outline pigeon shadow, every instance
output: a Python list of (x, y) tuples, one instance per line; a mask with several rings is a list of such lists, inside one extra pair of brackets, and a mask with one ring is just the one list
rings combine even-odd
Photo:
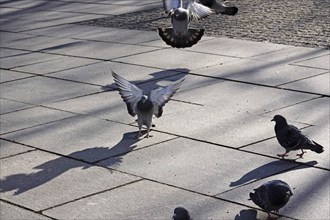
[(251, 209), (247, 209), (249, 210), (241, 210), (240, 213), (235, 216), (234, 220), (257, 220), (257, 210)]
[(307, 168), (317, 165), (317, 161), (310, 161), (303, 164), (307, 165), (308, 166), (297, 165), (294, 167), (292, 167), (292, 163), (290, 163), (284, 160), (277, 160), (261, 166), (249, 172), (244, 175), (238, 180), (234, 182), (231, 182), (229, 186), (232, 187), (238, 186), (249, 182), (253, 180), (256, 180), (264, 178), (273, 175), (277, 173), (282, 173), (295, 170)]
[[(131, 83), (136, 85), (140, 84), (144, 84), (147, 86), (143, 86), (143, 89), (147, 92), (157, 87), (159, 87), (159, 85), (157, 85), (158, 81), (163, 80), (176, 81), (184, 77), (190, 70), (186, 68), (173, 68), (175, 69), (170, 69), (164, 70), (149, 74), (150, 76), (151, 74), (152, 78), (147, 80), (142, 80), (130, 81)], [(111, 83), (103, 86), (101, 86), (102, 91), (111, 91), (114, 89), (112, 88), (117, 88), (116, 84), (115, 83)], [(120, 71), (119, 74), (120, 76)]]
[[(11, 191), (15, 190), (14, 195), (18, 195), (38, 187), (48, 182), (70, 170), (76, 168), (87, 169), (95, 166), (101, 160), (103, 165), (109, 168), (113, 168), (119, 166), (122, 162), (123, 156), (137, 147), (136, 143), (140, 141), (137, 137), (137, 132), (130, 132), (124, 134), (120, 142), (111, 148), (107, 147), (94, 147), (74, 152), (68, 155), (59, 157), (34, 167), (31, 173), (21, 173), (7, 176), (0, 180), (0, 193)], [(110, 158), (112, 160), (105, 160)], [(112, 173), (111, 169), (109, 173)]]

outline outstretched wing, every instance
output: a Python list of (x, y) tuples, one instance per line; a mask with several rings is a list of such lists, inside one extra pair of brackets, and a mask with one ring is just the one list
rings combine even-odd
[(189, 13), (191, 20), (198, 20), (206, 17), (213, 13), (215, 13), (215, 11), (206, 6), (203, 5), (196, 2), (194, 1), (196, 0), (189, 0), (185, 6)]
[(153, 102), (154, 106), (154, 114), (157, 118), (161, 117), (163, 110), (162, 108), (169, 100), (175, 93), (177, 91), (184, 80), (184, 78), (176, 82), (165, 87), (160, 87), (155, 89), (150, 92), (150, 100)]
[(182, 0), (163, 0), (163, 5), (166, 12), (168, 12), (172, 10), (177, 8), (182, 7)]
[(126, 103), (128, 112), (130, 115), (134, 117), (136, 114), (136, 109), (138, 101), (140, 101), (142, 97), (143, 93), (143, 92), (140, 88), (133, 84), (128, 81), (114, 72), (112, 70), (112, 75), (117, 86), (118, 86), (119, 92), (124, 102)]

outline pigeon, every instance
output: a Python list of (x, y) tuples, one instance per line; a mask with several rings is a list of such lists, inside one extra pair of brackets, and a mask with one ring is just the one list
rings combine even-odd
[(219, 0), (199, 0), (199, 2), (205, 6), (206, 6), (214, 10), (216, 14), (234, 15), (238, 12), (238, 8), (233, 6), (232, 7), (228, 6), (227, 6)]
[(172, 27), (168, 28), (158, 28), (159, 35), (166, 44), (176, 48), (181, 48), (190, 47), (197, 43), (202, 37), (204, 33), (205, 29), (198, 29), (188, 28), (190, 21), (194, 20), (198, 20), (206, 17), (214, 12), (212, 9), (196, 2), (193, 0), (188, 0), (186, 4), (183, 7), (183, 0), (163, 0), (165, 10), (171, 18)]
[(190, 217), (190, 215), (188, 211), (189, 210), (184, 209), (186, 208), (180, 207), (178, 207), (174, 209), (174, 214), (172, 218), (174, 220), (193, 220)]
[(268, 218), (271, 219), (270, 212), (274, 211), (278, 214), (279, 209), (285, 206), (288, 202), (290, 198), (293, 194), (291, 189), (289, 185), (285, 182), (280, 180), (272, 180), (263, 184), (259, 187), (249, 194), (250, 200), (251, 200), (257, 205), (263, 209), (268, 213)]
[(131, 83), (127, 80), (112, 71), (112, 75), (117, 86), (122, 99), (126, 103), (128, 112), (133, 117), (137, 114), (137, 120), (139, 129), (138, 138), (141, 134), (142, 125), (145, 125), (147, 128), (147, 138), (152, 136), (148, 134), (152, 125), (152, 116), (154, 115), (158, 118), (162, 116), (163, 111), (163, 107), (176, 92), (184, 80), (183, 78), (167, 86), (153, 89), (147, 96), (142, 89), (135, 85)]
[(292, 125), (289, 125), (284, 117), (280, 115), (275, 115), (271, 121), (275, 121), (275, 129), (276, 137), (280, 145), (286, 149), (284, 150), (286, 150), (284, 154), (278, 154), (277, 156), (284, 158), (286, 156), (288, 156), (287, 153), (293, 150), (301, 150), (301, 153), (296, 155), (302, 158), (303, 154), (306, 153), (303, 149), (309, 149), (317, 153), (322, 153), (324, 150), (322, 146), (309, 138), (303, 134), (301, 132), (298, 128)]

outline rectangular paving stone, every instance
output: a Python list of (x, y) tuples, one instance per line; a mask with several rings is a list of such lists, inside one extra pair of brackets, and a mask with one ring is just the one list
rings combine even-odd
[(65, 118), (72, 116), (73, 116), (73, 114), (66, 112), (50, 109), (42, 107), (34, 107), (36, 108), (31, 108), (24, 110), (17, 111), (3, 115), (1, 117), (1, 123), (0, 132), (1, 134), (15, 131), (16, 130), (20, 130), (25, 128), (32, 127), (38, 125), (47, 123)]
[(46, 52), (76, 56), (88, 58), (94, 58), (99, 59), (108, 60), (116, 58), (145, 52), (155, 50), (155, 48), (153, 47), (130, 45), (112, 43), (104, 42), (95, 42), (79, 41), (74, 43), (66, 45), (62, 47), (49, 48), (44, 50)]
[(330, 215), (330, 211), (329, 206), (325, 205), (329, 203), (330, 197), (330, 184), (329, 171), (312, 168), (304, 166), (300, 166), (288, 172), (272, 176), (235, 189), (226, 193), (220, 195), (217, 197), (231, 200), (251, 206), (258, 207), (250, 200), (248, 200), (250, 192), (264, 183), (270, 180), (279, 179), (288, 183), (293, 191), (293, 195), (288, 203), (284, 208), (280, 209), (279, 214), (291, 217), (297, 219), (307, 220), (312, 219), (316, 219), (320, 220), (329, 219)]
[(0, 211), (0, 215), (1, 219), (12, 220), (26, 219), (31, 220), (49, 220), (52, 218), (49, 218), (40, 214), (30, 211), (8, 203), (1, 201), (0, 202), (1, 209)]
[(37, 211), (45, 209), (71, 201), (75, 200), (88, 195), (100, 192), (137, 180), (137, 178), (130, 175), (108, 170), (100, 167), (90, 165), (82, 162), (40, 151), (35, 151), (0, 160), (1, 168), (1, 180), (0, 196), (1, 198), (24, 207)]
[(280, 86), (281, 87), (286, 88), (303, 91), (321, 94), (330, 96), (330, 71), (326, 73), (322, 74), (304, 79), (299, 80), (294, 82), (285, 84)]
[[(32, 107), (34, 105), (26, 104), (28, 103), (17, 102), (12, 100), (8, 100), (0, 98), (0, 113), (3, 114), (8, 113), (10, 112), (19, 110)], [(1, 88), (0, 91), (1, 93)]]
[(298, 65), (311, 67), (325, 69), (325, 70), (329, 70), (330, 68), (330, 53), (327, 54), (322, 56), (321, 56), (305, 60), (294, 63), (294, 65)]
[[(246, 217), (256, 217), (257, 212), (253, 210), (249, 210), (245, 207), (204, 196), (191, 192), (186, 191), (169, 186), (149, 181), (144, 180), (134, 183), (109, 191), (89, 197), (42, 212), (54, 218), (63, 219), (71, 218), (78, 219), (167, 219), (171, 219), (173, 215), (173, 210), (178, 206), (182, 206), (189, 210), (190, 214), (193, 219), (219, 219), (219, 215), (223, 219), (239, 219), (240, 214), (244, 213)], [(266, 215), (266, 213), (262, 213), (258, 217)]]
[(0, 69), (0, 83), (2, 83), (15, 80), (20, 79), (31, 77), (35, 76), (34, 75), (25, 73), (23, 73), (15, 71)]
[(61, 56), (61, 58), (53, 60), (49, 60), (41, 63), (37, 63), (23, 66), (21, 67), (13, 68), (13, 70), (21, 71), (40, 74), (46, 74), (59, 71), (73, 68), (87, 65), (99, 62), (99, 61), (91, 59), (73, 57)]
[(15, 20), (9, 19), (11, 20), (8, 20), (1, 22), (1, 25), (0, 30), (4, 31), (8, 31), (19, 32), (24, 31), (41, 28), (55, 25), (58, 23), (50, 22), (34, 22), (30, 20), (24, 19), (13, 19)]
[(19, 144), (15, 143), (0, 139), (0, 158), (8, 157), (11, 156), (22, 153), (27, 152), (34, 150), (34, 148), (29, 147)]
[(191, 51), (202, 52), (216, 54), (226, 56), (232, 56), (236, 57), (245, 58), (271, 52), (289, 48), (291, 47), (285, 45), (268, 43), (260, 42), (249, 41), (237, 39), (225, 38), (214, 38), (214, 39), (207, 41), (200, 42), (192, 47), (187, 49)]
[(219, 65), (219, 64), (235, 60), (236, 58), (207, 54), (192, 52), (184, 50), (172, 49), (167, 49), (159, 50), (146, 53), (140, 54), (127, 57), (123, 58), (116, 59), (113, 61), (118, 61), (128, 63), (149, 66), (149, 67), (166, 68), (186, 68), (192, 70), (214, 65)]
[[(1, 48), (0, 53), (0, 58), (10, 57), (14, 57), (21, 54), (26, 54), (30, 52), (19, 50), (11, 49)], [(0, 36), (2, 39), (2, 35), (0, 32)]]
[[(132, 152), (124, 156), (121, 166), (116, 169), (150, 179), (205, 194), (214, 195), (224, 192), (240, 185), (248, 183), (264, 177), (269, 176), (298, 165), (290, 162), (273, 159), (236, 150), (182, 138), (179, 138), (147, 148)], [(100, 162), (100, 165), (107, 166), (115, 160), (111, 158)], [(247, 161), (254, 161), (248, 166)]]
[(115, 167), (119, 166), (124, 156), (135, 149), (137, 149), (163, 142), (174, 138), (176, 136), (153, 132), (153, 138), (137, 138), (138, 128), (117, 123), (107, 121), (86, 116), (73, 116), (73, 117), (36, 127), (0, 136), (3, 138), (32, 146), (49, 151), (69, 156), (81, 160), (92, 162), (111, 157), (117, 162), (107, 165)]
[(67, 99), (88, 94), (97, 92), (101, 89), (97, 86), (88, 85), (84, 84), (66, 81), (58, 79), (47, 78), (42, 76), (40, 77), (36, 77), (5, 83), (1, 85), (1, 97), (32, 104), (45, 104)]
[(318, 74), (322, 73), (323, 70), (319, 70), (317, 69), (297, 66), (287, 65), (276, 65), (271, 62), (267, 61), (261, 61), (242, 59), (240, 60), (234, 61), (215, 66), (208, 67), (201, 69), (197, 70), (196, 73), (204, 75), (236, 80), (267, 85), (275, 86)]

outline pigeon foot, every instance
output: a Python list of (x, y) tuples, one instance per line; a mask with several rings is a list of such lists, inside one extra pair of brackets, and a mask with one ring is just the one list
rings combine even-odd
[(286, 153), (282, 154), (277, 154), (278, 157), (282, 157), (282, 159), (285, 159), (283, 158), (288, 156), (288, 154)]
[(303, 152), (299, 154), (296, 154), (297, 157), (298, 155), (301, 159), (303, 156), (306, 152), (307, 151), (300, 150)]

